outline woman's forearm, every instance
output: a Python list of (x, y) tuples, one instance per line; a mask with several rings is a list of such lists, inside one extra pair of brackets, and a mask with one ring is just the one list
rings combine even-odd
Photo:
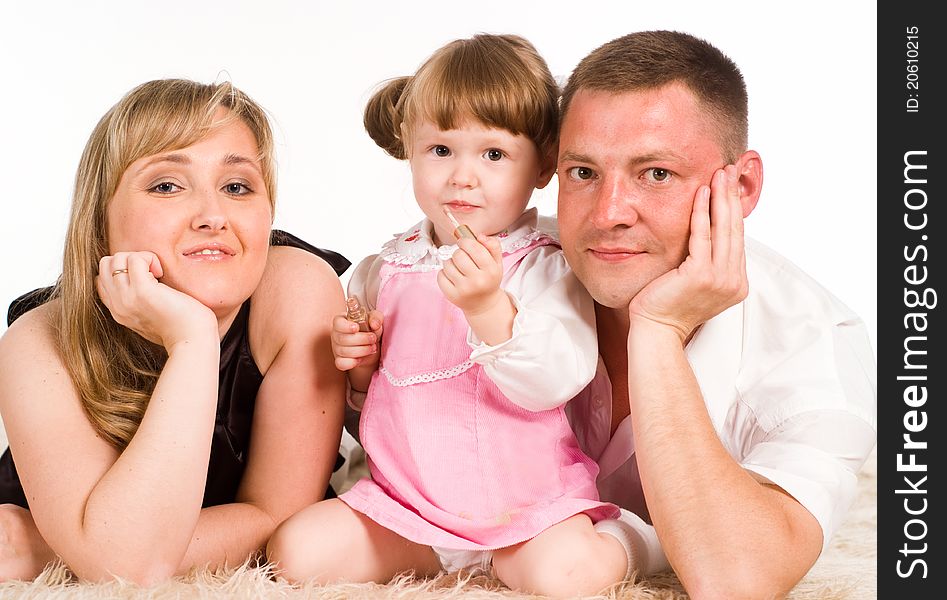
[(177, 574), (186, 574), (190, 569), (206, 567), (212, 570), (218, 567), (234, 567), (240, 565), (250, 556), (263, 547), (278, 524), (277, 520), (260, 507), (251, 503), (235, 503), (204, 508), (201, 512), (187, 551), (178, 569)]
[(174, 574), (189, 545), (201, 511), (217, 401), (219, 343), (215, 334), (179, 344), (172, 349), (137, 432), (114, 464), (106, 470), (88, 497), (78, 529), (79, 538), (63, 552), (65, 561), (82, 577), (96, 579), (116, 575), (144, 581), (159, 579)]

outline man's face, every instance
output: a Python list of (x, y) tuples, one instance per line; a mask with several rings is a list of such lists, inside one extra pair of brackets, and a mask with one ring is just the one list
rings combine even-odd
[(626, 307), (637, 293), (656, 278), (680, 265), (687, 256), (691, 212), (698, 187), (710, 183), (714, 172), (725, 165), (712, 120), (702, 112), (694, 96), (682, 85), (673, 83), (654, 90), (616, 94), (582, 89), (574, 96), (561, 127), (558, 167), (559, 186), (558, 217), (563, 252), (576, 274), (597, 302), (612, 309)]

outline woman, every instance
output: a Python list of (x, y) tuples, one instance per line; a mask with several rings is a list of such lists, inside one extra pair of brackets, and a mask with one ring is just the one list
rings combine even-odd
[(345, 259), (270, 229), (276, 193), (272, 134), (262, 108), (229, 84), (205, 85), (183, 80), (160, 80), (137, 86), (103, 117), (90, 138), (79, 166), (61, 277), (48, 302), (22, 315), (0, 339), (0, 407), (12, 451), (0, 461), (0, 520), (0, 579), (33, 578), (57, 555), (82, 579), (99, 580), (117, 576), (147, 585), (197, 566), (237, 565), (260, 548), (284, 517), (325, 497), (341, 434), (345, 382), (334, 366), (329, 340), (331, 317), (345, 309), (338, 273), (349, 265)]

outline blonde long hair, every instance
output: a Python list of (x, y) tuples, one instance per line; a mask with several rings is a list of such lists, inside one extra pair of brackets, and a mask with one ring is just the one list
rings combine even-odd
[[(133, 89), (102, 117), (87, 142), (77, 171), (70, 219), (64, 247), (63, 271), (52, 296), (59, 298), (60, 311), (54, 317), (59, 349), (90, 422), (98, 433), (117, 449), (123, 449), (136, 432), (167, 356), (164, 351), (116, 322), (98, 297), (95, 282), (100, 257), (109, 254), (106, 217), (109, 203), (126, 168), (140, 158), (192, 145), (217, 129), (238, 119), (247, 125), (256, 139), (262, 173), (272, 206), (276, 198), (272, 132), (263, 108), (229, 83), (205, 84), (179, 79), (149, 81)], [(222, 107), (228, 109), (226, 118), (214, 120), (215, 113)]]

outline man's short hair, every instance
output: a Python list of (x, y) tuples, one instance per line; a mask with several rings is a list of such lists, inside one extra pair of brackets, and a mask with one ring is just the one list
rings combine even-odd
[(721, 152), (729, 162), (733, 162), (747, 148), (748, 126), (746, 85), (736, 64), (714, 46), (703, 40), (685, 33), (672, 31), (647, 31), (629, 34), (606, 43), (592, 52), (577, 65), (564, 88), (560, 106), (561, 120), (565, 119), (573, 96), (580, 90), (620, 93), (655, 89), (673, 82), (683, 83), (711, 115), (717, 124)]

